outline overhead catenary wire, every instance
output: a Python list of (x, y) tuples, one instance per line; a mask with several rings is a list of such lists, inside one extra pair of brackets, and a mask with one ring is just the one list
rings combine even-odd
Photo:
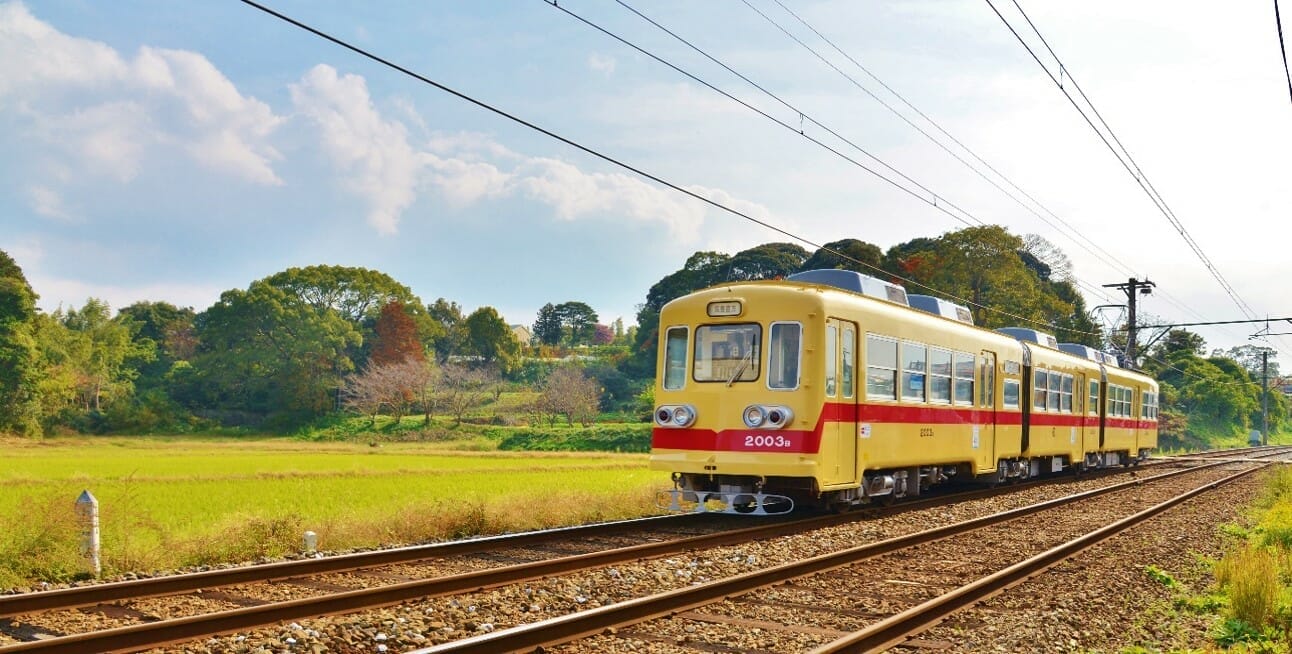
[[(1060, 79), (1056, 77), (1021, 35), (991, 0), (985, 0), (987, 4), (1065, 96), (1085, 121), (1133, 178), (1207, 269), (1245, 315), (1254, 316), (1255, 312), (1238, 294), (1209, 259), (1150, 182), (1144, 173), (1070, 73), (1042, 35), (1015, 0), (1014, 5), (1040, 39), (1059, 67)], [(1065, 87), (1061, 79), (1064, 74), (1103, 127), (1102, 131)]]
[(1278, 35), (1282, 61), (1288, 85), (1290, 99), (1292, 99), (1292, 71), (1289, 70), (1289, 65), (1281, 25), (1281, 20), (1278, 5), (1278, 0), (1273, 0), (1274, 4), (1274, 11), (1276, 22), (1276, 27)]
[(1097, 258), (1127, 274), (1135, 274), (1132, 268), (1083, 235), (1034, 197), (1028, 193), (926, 114), (796, 13), (779, 0), (773, 1), (791, 16), (886, 90), (965, 152), (972, 158), (1058, 222), (1057, 224), (1020, 199), (970, 162), (966, 160), (869, 89), (834, 64), (775, 20), (746, 0), (741, 0), (746, 6), (856, 87), (921, 134), (927, 139), (1031, 214)]
[(585, 145), (526, 120), (516, 115), (416, 72), (253, 0), (239, 0), (244, 4), (359, 55), (499, 116), (556, 140), (596, 158), (629, 171), (662, 186), (686, 195), (720, 210), (758, 225), (804, 244), (830, 253), (843, 259), (892, 277), (910, 285), (930, 291), (966, 305), (973, 306), (1024, 322), (1076, 334), (1099, 335), (1093, 332), (1064, 328), (1030, 319), (964, 299), (931, 286), (889, 272), (812, 241), (766, 221), (759, 219)]
[[(633, 43), (623, 36), (618, 35), (604, 27), (595, 23), (575, 12), (550, 0), (543, 0), (545, 4), (552, 6), (574, 19), (608, 36), (622, 44), (626, 45), (647, 57), (651, 58), (665, 66), (692, 80), (706, 88), (710, 89), (724, 97), (743, 106), (747, 109), (755, 112), (759, 115), (764, 116), (765, 119), (770, 120), (784, 128), (801, 136), (836, 155), (855, 164), (854, 160), (836, 150), (813, 137), (812, 137), (782, 120), (776, 118), (752, 105), (736, 97), (706, 80), (703, 79), (689, 71), (683, 70), (682, 67), (675, 65), (657, 54), (653, 53), (639, 45)], [(698, 47), (675, 32), (657, 22), (626, 3), (624, 0), (616, 0), (620, 5), (645, 21), (677, 40), (686, 45), (697, 53), (734, 75), (743, 80), (754, 88), (765, 94), (788, 109), (794, 112), (803, 119), (812, 123), (832, 135), (863, 153), (895, 172), (905, 180), (910, 181), (920, 187), (921, 190), (925, 190), (936, 198), (943, 198), (943, 196), (938, 194), (931, 190), (926, 189), (926, 187), (921, 185), (917, 182), (891, 166), (862, 148), (852, 141), (828, 127), (794, 105), (788, 102), (781, 97), (767, 89), (762, 85), (735, 70), (730, 66), (710, 54), (701, 48)], [(904, 278), (897, 277), (905, 282), (912, 283), (928, 290), (936, 292), (953, 300), (959, 301), (963, 304), (974, 306), (996, 313), (1000, 313), (1012, 318), (1020, 319), (1026, 322), (1052, 328), (1054, 330), (1072, 333), (1083, 333), (1083, 335), (1097, 335), (1097, 333), (1078, 330), (1072, 330), (1072, 328), (1055, 326), (1057, 324), (1042, 323), (1034, 321), (1001, 311), (972, 301), (961, 299), (946, 292), (935, 290), (935, 288), (931, 288)], [(986, 224), (978, 218), (951, 203), (947, 203), (948, 206), (955, 207), (958, 211), (962, 212), (980, 225)], [(877, 271), (880, 273), (891, 275), (889, 271), (878, 269), (865, 262), (854, 260), (850, 257), (843, 257)], [(1094, 288), (1074, 277), (1074, 283), (1078, 283), (1087, 288)], [(859, 165), (863, 170), (874, 174), (878, 174), (870, 168)], [(1100, 296), (1107, 298), (1102, 292), (1098, 292)], [(890, 180), (884, 180), (890, 182), (891, 185), (896, 183)], [(935, 208), (938, 208), (937, 204), (933, 204)], [(968, 226), (968, 222), (962, 221)], [(912, 195), (920, 196), (915, 194)]]
[[(1237, 292), (1212, 262), (1153, 185), (1129, 151), (1123, 144), (1042, 34), (1016, 0), (1010, 0), (1054, 60), (1059, 70), (1058, 79), (1022, 36), (991, 0), (985, 0), (987, 4), (1033, 59), (1059, 89), (1078, 113), (1132, 177), (1159, 211), (1182, 238), (1197, 258), (1244, 315), (1253, 318), (1259, 315)], [(1103, 129), (1100, 129), (1064, 85), (1064, 76), (1077, 92)], [(1280, 347), (1280, 351), (1287, 355), (1287, 350)]]
[[(1120, 268), (1123, 273), (1134, 276), (1135, 272), (1126, 264), (1083, 235), (1068, 223), (994, 167), (892, 87), (787, 5), (781, 0), (772, 0), (783, 10), (896, 98), (906, 106), (989, 170), (1076, 235), (1074, 237), (1038, 215), (1038, 217), (1100, 260), (1114, 268)], [(764, 13), (753, 7), (748, 0), (741, 1), (801, 46), (813, 53), (820, 60), (827, 63), (826, 59)], [(1158, 289), (1158, 297), (1180, 310), (1202, 319), (1200, 314), (1164, 289)], [(1105, 301), (1110, 301), (1111, 297), (1094, 286), (1074, 277), (1072, 281)], [(833, 69), (876, 100), (878, 96), (832, 65)], [(908, 120), (886, 102), (879, 101), (881, 105), (910, 124)], [(1101, 256), (1079, 242), (1078, 237), (1090, 244), (1105, 256)], [(930, 135), (916, 127), (918, 131), (938, 145), (943, 146)], [(1017, 198), (1006, 192), (1009, 197), (1022, 204)], [(974, 170), (982, 177), (981, 171)], [(957, 157), (962, 163), (969, 164)], [(1035, 213), (1030, 207), (1025, 208)]]

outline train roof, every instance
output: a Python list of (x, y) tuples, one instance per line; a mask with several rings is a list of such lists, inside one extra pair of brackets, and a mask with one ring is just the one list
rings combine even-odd
[(785, 278), (790, 281), (830, 286), (855, 293), (877, 298), (905, 306), (910, 306), (905, 288), (897, 284), (884, 281), (874, 277), (853, 271), (836, 269), (816, 269), (793, 274)]
[(1108, 365), (1116, 367), (1120, 367), (1119, 363), (1115, 357), (1108, 353), (1083, 344), (1071, 343), (1059, 343), (1058, 348), (1063, 351), (1077, 356)]
[(967, 324), (974, 325), (972, 314), (967, 307), (933, 296), (917, 294), (907, 294), (909, 306), (922, 311)]
[(1039, 344), (1054, 349), (1060, 349), (1057, 339), (1053, 335), (1033, 329), (1018, 327), (1004, 327), (996, 330), (1001, 333), (1008, 335), (1021, 341)]

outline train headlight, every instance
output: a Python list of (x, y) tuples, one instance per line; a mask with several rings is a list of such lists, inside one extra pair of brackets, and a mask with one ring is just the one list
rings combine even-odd
[(672, 410), (667, 407), (660, 407), (656, 412), (656, 420), (659, 425), (670, 425), (673, 418)]
[(680, 428), (689, 426), (695, 421), (697, 414), (693, 406), (689, 405), (665, 405), (657, 408), (655, 414), (655, 420), (658, 425), (662, 427)]
[(751, 405), (746, 407), (742, 415), (743, 420), (747, 427), (754, 429), (760, 428), (779, 429), (792, 422), (794, 413), (788, 408), (783, 406)]
[(673, 423), (680, 427), (684, 427), (692, 423), (694, 419), (694, 411), (687, 406), (679, 406), (674, 409), (673, 414)]
[(793, 419), (793, 415), (791, 410), (785, 407), (776, 406), (766, 408), (767, 422), (768, 426), (778, 428), (790, 423)]

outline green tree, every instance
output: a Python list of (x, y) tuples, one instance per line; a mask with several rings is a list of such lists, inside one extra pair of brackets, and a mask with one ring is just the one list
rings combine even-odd
[(585, 345), (590, 344), (595, 333), (595, 327), (599, 318), (595, 311), (586, 303), (574, 301), (568, 301), (555, 306), (555, 313), (559, 317), (562, 328), (563, 340), (571, 345)]
[(166, 384), (166, 376), (178, 361), (187, 361), (195, 354), (197, 345), (194, 324), (196, 313), (192, 308), (180, 308), (170, 303), (141, 301), (120, 309), (118, 316), (127, 319), (132, 326), (132, 335), (138, 346), (146, 348), (150, 342), (155, 349), (156, 355), (154, 360), (141, 366), (136, 384), (141, 390), (159, 388)]
[(880, 276), (879, 271), (884, 265), (884, 253), (878, 246), (855, 239), (844, 239), (828, 243), (814, 253), (802, 264), (800, 271), (820, 269), (837, 269), (850, 270), (872, 276)]
[(1071, 316), (1074, 310), (1073, 304), (1061, 300), (1042, 286), (1040, 278), (1021, 259), (1022, 240), (998, 226), (981, 226), (951, 232), (925, 244), (924, 250), (905, 249), (897, 259), (911, 279), (924, 287), (908, 288), (908, 292), (927, 293), (934, 289), (968, 304), (976, 324), (987, 327), (1030, 326), (1048, 330), (1062, 318)]
[(334, 406), (343, 375), (355, 369), (349, 354), (363, 342), (358, 328), (329, 304), (307, 301), (298, 293), (290, 293), (263, 280), (252, 283), (246, 291), (227, 290), (216, 303), (197, 318), (201, 348), (193, 367), (202, 400), (216, 410), (289, 420), (320, 415)]
[(563, 334), (561, 317), (553, 304), (549, 302), (540, 309), (533, 327), (533, 335), (537, 342), (544, 345), (554, 346), (560, 344)]
[(758, 280), (782, 278), (801, 270), (804, 263), (809, 257), (805, 249), (798, 245), (790, 243), (767, 243), (739, 252), (730, 259), (728, 280)]
[(437, 362), (442, 364), (447, 361), (452, 354), (462, 353), (467, 341), (467, 336), (462, 312), (460, 306), (455, 302), (440, 298), (427, 308), (427, 314), (429, 318), (437, 327), (435, 335), (428, 342), (430, 349), (434, 352)]
[(0, 431), (7, 431), (26, 436), (39, 436), (42, 432), (40, 423), (41, 409), (40, 387), (44, 374), (35, 334), (36, 311), (35, 304), (37, 297), (27, 282), (20, 268), (8, 254), (0, 249)]
[(107, 405), (132, 395), (139, 367), (156, 359), (156, 345), (150, 340), (135, 341), (133, 334), (138, 328), (127, 314), (111, 318), (108, 304), (91, 297), (81, 309), (57, 310), (42, 326), (39, 333), (47, 364), (52, 370), (51, 378), (62, 386), (61, 390), (50, 389), (50, 398), (61, 398), (64, 409), (74, 407), (83, 412), (101, 412)]
[(520, 345), (511, 329), (493, 307), (481, 307), (466, 318), (465, 323), (469, 352), (473, 355), (480, 357), (484, 364), (495, 367), (500, 371), (505, 373), (515, 368), (519, 361)]

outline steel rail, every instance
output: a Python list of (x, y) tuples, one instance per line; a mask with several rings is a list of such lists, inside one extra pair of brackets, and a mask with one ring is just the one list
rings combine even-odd
[(809, 654), (832, 654), (882, 651), (905, 642), (911, 637), (937, 624), (956, 611), (996, 595), (1082, 552), (1191, 498), (1268, 467), (1272, 463), (1265, 463), (1259, 466), (1204, 485), (1060, 545), (874, 624), (868, 627), (811, 650)]
[[(49, 654), (77, 654), (88, 651), (101, 652), (134, 651), (293, 620), (377, 608), (412, 600), (487, 589), (627, 561), (654, 558), (684, 550), (748, 542), (753, 534), (764, 537), (801, 531), (805, 522), (838, 523), (861, 518), (844, 515), (769, 525), (584, 554), (461, 574), (243, 608), (227, 611), (134, 625), (0, 647), (0, 654), (15, 654), (19, 652), (41, 652)], [(1038, 512), (1059, 505), (1086, 499), (1138, 484), (1146, 480), (1135, 480), (1068, 496), (998, 514), (819, 557), (829, 568), (849, 564), (847, 553), (863, 552), (860, 559), (925, 541), (912, 537), (924, 534), (929, 541), (955, 534), (966, 525), (977, 527)], [(638, 605), (643, 600), (634, 600), (535, 624), (558, 623), (565, 619), (604, 613), (603, 609), (617, 610)], [(1152, 481), (1229, 463), (1218, 462), (1195, 467), (1180, 469), (1147, 478)], [(461, 651), (499, 652), (498, 647), (488, 642), (481, 648)], [(669, 599), (658, 610), (667, 613), (678, 606)], [(534, 628), (528, 625), (493, 633), (497, 634)], [(557, 641), (545, 640), (534, 645), (562, 642), (570, 638), (563, 635)], [(769, 569), (781, 574), (794, 563)], [(737, 588), (746, 574), (734, 578)], [(593, 634), (609, 624), (590, 628)], [(962, 496), (947, 496), (945, 500), (960, 500)], [(719, 592), (730, 594), (744, 591), (726, 590)], [(752, 573), (760, 580), (765, 573)]]
[[(406, 547), (174, 575), (0, 596), (0, 618), (35, 612), (74, 608), (110, 602), (178, 594), (239, 584), (288, 580), (307, 576), (421, 561), (434, 558), (465, 555), (502, 548), (532, 546), (550, 541), (611, 535), (639, 527), (668, 527), (674, 522), (685, 524), (700, 520), (704, 513), (653, 517)], [(880, 510), (880, 515), (889, 515), (1017, 491), (1037, 483), (1061, 483), (1070, 477), (1056, 477), (1012, 486), (935, 495), (890, 506), (868, 508)], [(821, 516), (744, 528), (735, 531), (748, 540), (784, 535), (783, 525), (796, 525), (800, 530), (812, 529), (865, 519), (866, 513), (842, 516)], [(1117, 474), (1120, 469), (1109, 469), (1090, 474)], [(767, 530), (767, 535), (759, 535), (758, 530)]]
[(834, 552), (710, 582), (613, 604), (533, 623), (518, 626), (414, 651), (409, 654), (491, 654), (533, 650), (565, 643), (617, 628), (679, 613), (794, 578), (815, 574), (851, 565), (866, 559), (1002, 523), (1057, 507), (1159, 480), (1231, 463), (1222, 461), (1121, 483), (965, 521)]
[(425, 560), (438, 557), (463, 555), (508, 547), (525, 547), (550, 541), (609, 535), (626, 530), (672, 522), (686, 523), (696, 521), (696, 515), (654, 517), (553, 529), (323, 557), (107, 583), (12, 595), (0, 595), (0, 618), (25, 613), (78, 607), (125, 599), (139, 599), (244, 583), (264, 582)]

